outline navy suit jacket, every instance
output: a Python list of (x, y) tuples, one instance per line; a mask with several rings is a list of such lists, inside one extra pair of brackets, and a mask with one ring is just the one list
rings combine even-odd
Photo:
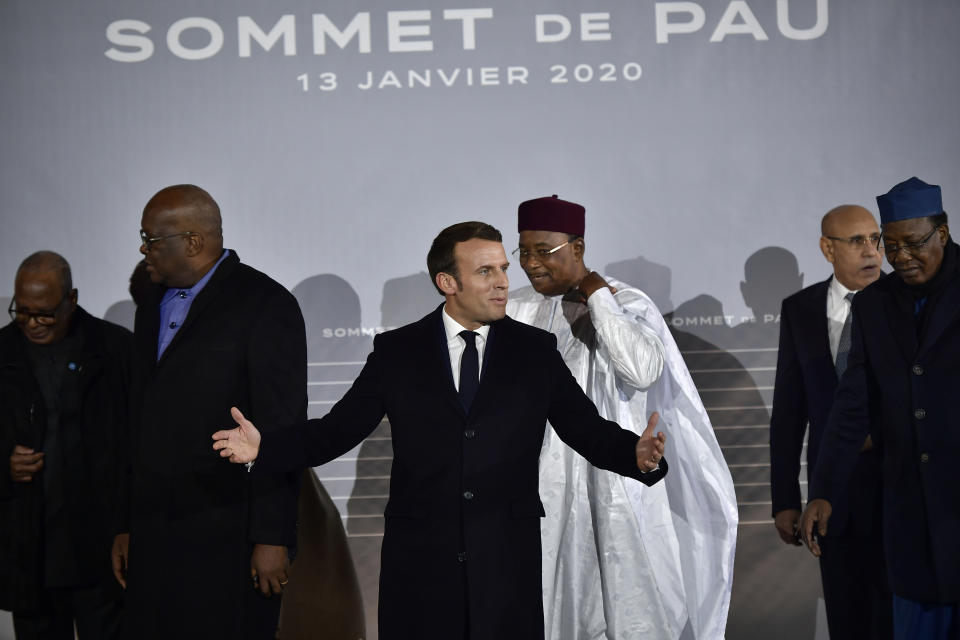
[[(807, 478), (811, 479), (818, 460), (823, 436), (838, 384), (834, 362), (830, 351), (827, 320), (827, 296), (831, 277), (786, 298), (782, 304), (779, 347), (770, 434), (772, 515), (786, 509), (801, 509), (801, 495), (799, 477), (804, 434), (809, 426), (807, 457)], [(848, 531), (867, 535), (879, 525), (877, 504), (881, 485), (880, 452), (875, 448), (859, 455), (848, 491), (837, 496), (829, 530), (832, 536)]]
[(914, 326), (912, 302), (902, 303), (895, 294), (897, 274), (886, 275), (856, 296), (853, 303), (852, 345), (847, 370), (840, 382), (811, 487), (811, 497), (832, 500), (841, 492), (856, 463), (858, 448), (869, 431), (883, 450), (883, 518), (886, 556), (892, 592), (899, 596), (927, 603), (957, 603), (960, 599), (960, 475), (960, 423), (957, 416), (957, 395), (960, 390), (960, 271), (958, 267), (933, 309), (921, 344)]
[(379, 623), (381, 640), (459, 638), (468, 627), (471, 640), (543, 637), (540, 525), (544, 512), (538, 493), (538, 460), (547, 419), (563, 440), (597, 466), (652, 484), (667, 473), (665, 461), (658, 472), (639, 474), (634, 451), (638, 436), (601, 417), (562, 361), (554, 335), (507, 318), (492, 323), (484, 353), (480, 385), (469, 412), (465, 411), (455, 390), (440, 308), (416, 322), (375, 337), (373, 350), (355, 383), (328, 415), (298, 428), (265, 432), (254, 472), (320, 465), (352, 449), (388, 415), (392, 434), (393, 458), (381, 561)]

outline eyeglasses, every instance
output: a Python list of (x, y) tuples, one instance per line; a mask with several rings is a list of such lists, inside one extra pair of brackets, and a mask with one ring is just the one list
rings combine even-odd
[(868, 236), (862, 235), (858, 235), (845, 238), (830, 236), (824, 236), (831, 240), (846, 243), (856, 249), (862, 249), (868, 245), (876, 248), (880, 244), (882, 237), (879, 233), (875, 233)]
[(56, 308), (51, 311), (42, 311), (36, 312), (21, 310), (15, 307), (15, 301), (12, 300), (8, 308), (8, 313), (12, 320), (19, 324), (27, 324), (32, 318), (38, 325), (47, 326), (51, 326), (57, 323), (58, 315), (70, 295), (63, 298)]
[(942, 225), (936, 225), (924, 238), (916, 242), (912, 242), (899, 244), (892, 244), (884, 242), (882, 238), (878, 240), (877, 245), (878, 250), (883, 250), (889, 262), (897, 256), (900, 250), (913, 256), (925, 246)]
[(539, 260), (545, 259), (570, 243), (570, 241), (567, 241), (551, 249), (539, 249), (532, 251), (528, 251), (522, 248), (518, 248), (512, 251), (512, 255), (522, 261), (528, 260), (530, 257), (534, 256)]
[(183, 237), (195, 235), (197, 233), (190, 231), (163, 236), (156, 236), (150, 237), (142, 228), (139, 233), (142, 247), (145, 246), (148, 252), (149, 252), (154, 244), (160, 241), (176, 237)]

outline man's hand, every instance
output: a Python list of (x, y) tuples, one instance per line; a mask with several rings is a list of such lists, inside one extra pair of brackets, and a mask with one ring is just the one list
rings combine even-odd
[(659, 465), (660, 460), (664, 455), (666, 435), (662, 432), (658, 432), (655, 437), (653, 431), (659, 420), (659, 414), (655, 411), (650, 417), (648, 424), (637, 443), (636, 448), (637, 466), (643, 472), (647, 472), (654, 471)]
[(290, 565), (287, 547), (274, 545), (256, 544), (251, 557), (251, 575), (254, 588), (259, 590), (263, 596), (269, 597), (273, 594), (282, 594), (284, 586), (287, 584)]
[(251, 422), (245, 418), (238, 408), (232, 406), (231, 415), (238, 425), (236, 429), (218, 431), (212, 435), (214, 442), (213, 449), (220, 451), (220, 456), (229, 458), (230, 462), (237, 463), (249, 463), (256, 459), (259, 452), (259, 447), (261, 440), (261, 434)]
[(799, 527), (803, 540), (807, 545), (811, 553), (816, 557), (820, 557), (821, 551), (818, 543), (814, 538), (814, 526), (817, 525), (817, 531), (819, 536), (824, 536), (827, 532), (827, 524), (832, 512), (832, 506), (827, 500), (821, 499), (816, 499), (809, 502), (807, 507), (800, 519)]
[(126, 577), (128, 565), (129, 549), (129, 533), (122, 533), (116, 535), (114, 539), (111, 554), (113, 573), (119, 584), (125, 589), (127, 588)]
[(596, 291), (603, 288), (608, 288), (612, 293), (616, 293), (616, 288), (610, 286), (604, 278), (600, 274), (595, 271), (591, 271), (580, 282), (576, 290), (585, 301)]
[(35, 453), (33, 449), (20, 445), (16, 444), (10, 457), (10, 471), (11, 479), (15, 482), (27, 483), (32, 481), (35, 474), (43, 468), (43, 452)]
[(776, 513), (774, 524), (783, 542), (791, 545), (798, 546), (802, 545), (799, 535), (798, 522), (802, 513), (797, 509), (785, 509)]

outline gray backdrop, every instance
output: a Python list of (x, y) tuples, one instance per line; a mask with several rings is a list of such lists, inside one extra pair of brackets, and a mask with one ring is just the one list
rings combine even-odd
[[(515, 210), (519, 201), (553, 193), (587, 205), (587, 264), (647, 290), (670, 320), (712, 417), (736, 482), (742, 522), (728, 637), (815, 637), (819, 585), (813, 558), (780, 544), (770, 523), (766, 431), (775, 361), (779, 300), (829, 274), (817, 247), (819, 215), (838, 203), (853, 202), (876, 209), (872, 197), (913, 174), (943, 186), (949, 212), (960, 173), (957, 106), (960, 5), (952, 0), (772, 0), (673, 2), (628, 0), (447, 3), (186, 0), (65, 3), (48, 0), (0, 1), (0, 159), (0, 283), (0, 303), (8, 304), (16, 265), (28, 252), (47, 247), (69, 258), (84, 307), (128, 324), (127, 278), (136, 261), (140, 211), (150, 195), (165, 185), (189, 181), (207, 188), (222, 206), (227, 245), (293, 290), (303, 305), (310, 335), (310, 415), (322, 415), (354, 377), (376, 331), (416, 319), (440, 302), (422, 271), (429, 241), (447, 223), (480, 218), (503, 229), (508, 250), (516, 243)], [(345, 518), (372, 623), (375, 613), (377, 559), (390, 457), (389, 424), (361, 447), (318, 471)], [(527, 284), (518, 269), (512, 286)]]

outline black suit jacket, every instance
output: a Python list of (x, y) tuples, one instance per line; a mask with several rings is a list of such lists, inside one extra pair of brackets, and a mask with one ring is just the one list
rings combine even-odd
[(376, 427), (386, 413), (391, 423), (394, 454), (381, 563), (379, 622), (381, 639), (456, 639), (468, 627), (471, 640), (542, 637), (540, 520), (544, 513), (538, 493), (538, 460), (547, 419), (563, 440), (597, 466), (653, 484), (667, 472), (665, 460), (657, 473), (639, 474), (635, 454), (637, 436), (600, 417), (563, 362), (552, 334), (505, 318), (492, 324), (485, 349), (479, 390), (468, 414), (464, 411), (454, 387), (440, 308), (417, 322), (378, 336), (362, 372), (346, 395), (326, 416), (299, 429), (265, 433), (255, 470), (296, 468), (321, 464), (353, 448)]
[[(787, 297), (781, 306), (780, 337), (770, 432), (772, 515), (786, 509), (801, 509), (801, 495), (799, 479), (804, 435), (809, 424), (807, 459), (807, 478), (811, 479), (818, 460), (824, 431), (831, 410), (838, 381), (830, 349), (826, 314), (828, 290), (832, 277)], [(860, 455), (848, 490), (837, 496), (829, 531), (831, 535), (841, 534), (851, 525), (853, 531), (863, 535), (878, 527), (877, 510), (881, 482), (880, 467), (880, 453), (876, 448)]]
[[(119, 587), (112, 575), (110, 552), (114, 536), (122, 449), (126, 440), (132, 335), (126, 329), (93, 317), (78, 307), (74, 314), (72, 331), (81, 327), (83, 340), (74, 368), (65, 374), (79, 378), (76, 384), (78, 399), (64, 399), (64, 407), (74, 407), (77, 412), (63, 411), (60, 416), (64, 499), (80, 572), (88, 584), (99, 584), (111, 595), (119, 595)], [(13, 322), (0, 330), (0, 453), (5, 461), (0, 476), (0, 608), (20, 612), (37, 611), (43, 602), (44, 505), (42, 470), (31, 483), (15, 483), (11, 480), (8, 460), (16, 444), (42, 451), (47, 423), (45, 402), (28, 357), (26, 339)]]
[(224, 464), (212, 447), (211, 433), (234, 424), (229, 409), (234, 405), (269, 429), (279, 429), (306, 421), (306, 346), (303, 320), (296, 299), (274, 280), (242, 263), (232, 251), (194, 300), (185, 321), (158, 362), (156, 358), (162, 288), (156, 287), (137, 308), (135, 333), (133, 474), (130, 527), (131, 537), (128, 612), (130, 637), (174, 637), (188, 628), (195, 637), (234, 638), (241, 634), (248, 618), (258, 614), (243, 604), (251, 589), (250, 556), (254, 543), (295, 546), (298, 482), (296, 473), (249, 474), (243, 466)]
[(956, 271), (933, 310), (922, 344), (914, 327), (912, 303), (901, 305), (895, 293), (895, 273), (883, 277), (856, 296), (853, 303), (852, 345), (847, 370), (840, 382), (811, 487), (811, 497), (831, 500), (841, 491), (856, 464), (857, 450), (869, 431), (883, 449), (883, 512), (885, 547), (891, 587), (894, 594), (922, 602), (957, 603), (960, 599), (960, 483), (957, 476), (960, 463), (960, 424), (957, 417), (957, 395), (960, 390), (960, 269)]

